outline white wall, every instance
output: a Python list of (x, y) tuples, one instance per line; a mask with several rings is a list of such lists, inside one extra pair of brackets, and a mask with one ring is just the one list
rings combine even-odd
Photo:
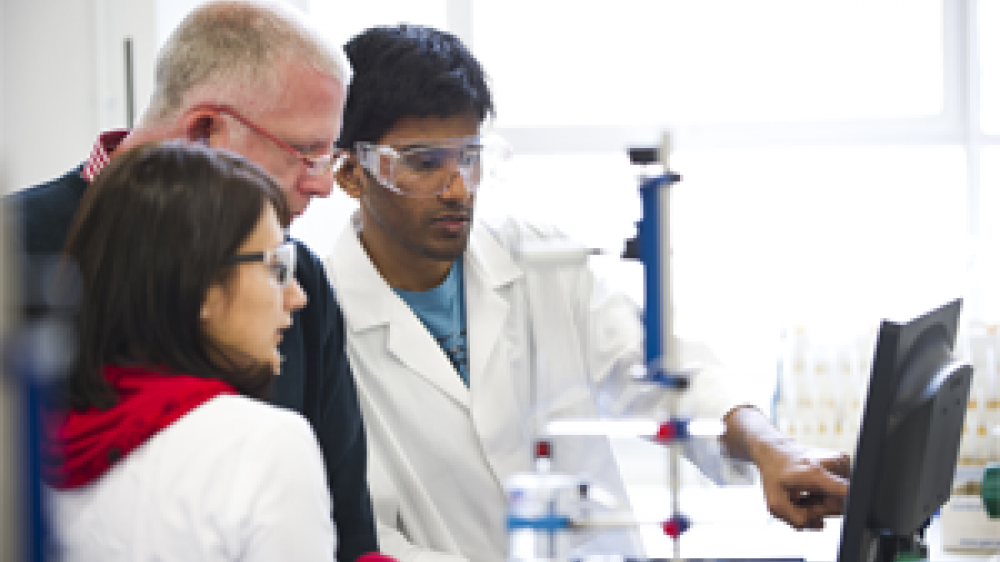
[(7, 143), (5, 155), (10, 190), (53, 177), (81, 161), (88, 149), (96, 124), (95, 117), (93, 44), (91, 1), (45, 0), (33, 2), (6, 0), (7, 11), (3, 32), (4, 49), (8, 54), (5, 62), (4, 98), (5, 122), (4, 133)]
[(157, 40), (155, 21), (155, 0), (3, 0), (2, 42), (5, 55), (1, 88), (3, 148), (0, 170), (3, 174), (0, 191), (7, 192), (50, 179), (81, 163), (85, 159), (98, 132), (103, 128), (125, 126), (123, 38), (131, 36), (134, 43), (137, 113), (148, 97), (151, 88), (152, 62)]

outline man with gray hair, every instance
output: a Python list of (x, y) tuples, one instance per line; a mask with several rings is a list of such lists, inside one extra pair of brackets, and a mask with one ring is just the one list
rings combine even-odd
[[(300, 215), (314, 196), (327, 197), (333, 186), (332, 172), (340, 153), (333, 147), (340, 131), (343, 106), (352, 73), (341, 47), (323, 38), (300, 13), (283, 4), (230, 0), (212, 0), (195, 9), (177, 27), (157, 57), (154, 92), (148, 109), (134, 130), (101, 133), (89, 157), (80, 167), (55, 180), (16, 193), (7, 198), (21, 223), (23, 248), (30, 259), (61, 252), (69, 226), (88, 185), (111, 159), (137, 144), (181, 138), (241, 154), (274, 176), (287, 194), (294, 216)], [(316, 433), (325, 462), (338, 538), (338, 560), (348, 562), (378, 549), (366, 476), (366, 443), (356, 391), (345, 350), (342, 314), (319, 259), (298, 241), (296, 277), (308, 297), (308, 304), (295, 314), (293, 326), (284, 335), (280, 348), (285, 363), (274, 383), (272, 401), (304, 414)], [(28, 279), (26, 287), (39, 286), (38, 279)]]

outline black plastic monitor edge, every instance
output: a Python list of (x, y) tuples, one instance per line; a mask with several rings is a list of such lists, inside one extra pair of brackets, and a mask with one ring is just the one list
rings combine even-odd
[[(932, 461), (942, 466), (950, 466), (950, 472), (938, 470), (933, 475), (936, 486), (951, 485), (957, 460), (957, 447), (961, 424), (955, 429), (949, 426), (949, 432), (958, 434), (943, 437), (940, 433), (916, 435), (911, 431), (905, 436), (887, 434), (901, 379), (906, 376), (929, 378), (916, 382), (927, 385), (934, 407), (939, 393), (951, 392), (959, 396), (964, 391), (964, 401), (949, 416), (964, 415), (972, 373), (971, 367), (954, 361), (954, 351), (962, 299), (956, 300), (906, 323), (883, 321), (880, 328), (851, 480), (851, 486), (845, 507), (837, 562), (875, 562), (892, 559), (898, 546), (912, 537), (897, 535), (872, 524), (882, 473), (889, 470), (923, 470), (926, 458), (912, 459), (886, 458), (885, 452), (893, 439), (909, 438), (932, 439), (953, 444), (954, 454), (941, 453)], [(948, 361), (938, 365), (935, 376), (927, 375), (927, 370), (914, 373), (908, 357), (933, 343), (947, 343)], [(932, 381), (940, 382), (939, 372), (948, 377), (948, 384), (937, 390), (931, 388)], [(939, 447), (934, 450), (951, 451), (948, 447)], [(922, 450), (926, 451), (931, 445), (925, 442)]]

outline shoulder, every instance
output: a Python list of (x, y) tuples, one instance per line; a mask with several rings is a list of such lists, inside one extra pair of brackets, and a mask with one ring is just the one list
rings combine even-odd
[(23, 243), (29, 254), (59, 252), (62, 248), (67, 232), (88, 184), (80, 175), (80, 168), (76, 168), (60, 177), (45, 183), (15, 192), (5, 197), (4, 201), (10, 205), (22, 231)]
[(222, 466), (230, 466), (231, 484), (260, 496), (265, 486), (274, 491), (296, 489), (300, 487), (312, 488), (318, 493), (325, 491), (322, 456), (316, 434), (303, 416), (295, 411), (271, 405), (243, 396), (226, 395), (217, 397), (205, 404), (203, 412), (193, 411), (190, 415), (204, 414), (211, 420), (201, 420), (201, 434), (215, 433), (219, 442), (214, 444), (202, 442), (200, 451), (195, 452), (200, 462), (206, 470), (217, 470)]
[(61, 176), (47, 182), (16, 191), (5, 197), (6, 201), (10, 202), (25, 208), (30, 208), (37, 205), (47, 206), (70, 203), (75, 207), (86, 188), (87, 183), (80, 174), (81, 167), (77, 167)]
[(296, 261), (296, 277), (306, 292), (309, 293), (307, 287), (313, 287), (326, 283), (326, 274), (321, 261), (317, 255), (304, 243), (296, 239), (291, 239), (297, 250)]
[[(304, 319), (315, 318), (326, 322), (333, 321), (341, 316), (340, 306), (335, 297), (334, 290), (322, 261), (310, 248), (300, 241), (292, 239), (297, 249), (295, 276), (307, 297), (308, 301), (301, 314)], [(312, 320), (304, 320), (308, 323)]]
[(548, 241), (567, 241), (571, 239), (556, 226), (551, 224), (514, 217), (504, 217), (502, 218), (488, 218), (477, 221), (477, 230), (480, 236), (484, 236), (494, 241), (509, 250), (516, 250), (521, 244), (526, 243)]
[(233, 458), (252, 459), (269, 465), (269, 459), (278, 459), (285, 455), (301, 456), (318, 447), (313, 431), (304, 417), (296, 412), (239, 395), (220, 395), (201, 405), (176, 422), (177, 430), (173, 440), (182, 443), (184, 439), (198, 440), (207, 449), (213, 450), (213, 456), (226, 451)]
[[(298, 413), (239, 395), (219, 395), (196, 407), (160, 431), (129, 455), (121, 470), (136, 474), (157, 466), (157, 489), (168, 490), (184, 479), (199, 483), (218, 482), (218, 473), (240, 474), (240, 479), (260, 479), (260, 471), (274, 470), (276, 464), (290, 461), (295, 464), (312, 462), (319, 454), (316, 439), (308, 423)], [(196, 487), (185, 491), (193, 494), (202, 488)], [(232, 478), (224, 484), (233, 485)]]
[[(495, 264), (505, 258), (526, 272), (536, 268), (530, 266), (560, 265), (558, 273), (564, 274), (587, 269), (589, 251), (583, 243), (568, 235), (555, 225), (516, 218), (505, 218), (498, 221), (483, 221), (478, 230), (474, 232), (470, 246), (472, 258)], [(549, 268), (544, 268), (546, 275), (557, 273)]]
[(309, 425), (301, 415), (293, 411), (240, 395), (219, 395), (188, 414), (200, 424), (211, 424), (223, 419), (227, 426), (232, 426), (231, 434), (253, 434), (258, 435), (262, 432), (282, 431), (286, 430), (311, 432)]

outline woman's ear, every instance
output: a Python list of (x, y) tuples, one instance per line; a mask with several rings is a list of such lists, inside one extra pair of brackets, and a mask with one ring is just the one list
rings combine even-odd
[(202, 304), (199, 317), (202, 322), (208, 322), (220, 318), (225, 308), (226, 300), (225, 290), (219, 285), (212, 285), (208, 290), (205, 298)]
[(335, 177), (337, 182), (341, 189), (351, 197), (356, 199), (360, 199), (362, 193), (364, 170), (360, 165), (354, 155), (348, 155), (336, 171)]

